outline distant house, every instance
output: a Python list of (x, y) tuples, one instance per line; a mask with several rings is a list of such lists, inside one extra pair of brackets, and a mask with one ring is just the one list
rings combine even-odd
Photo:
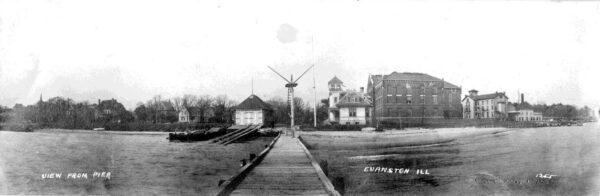
[(95, 110), (94, 115), (96, 120), (99, 119), (103, 119), (104, 121), (115, 122), (119, 122), (127, 120), (131, 120), (126, 116), (127, 112), (124, 106), (116, 100), (113, 98), (114, 99), (104, 100), (98, 100), (98, 104), (96, 105), (95, 106)]
[(543, 120), (543, 115), (540, 113), (535, 112), (531, 109), (527, 107), (523, 108), (519, 108), (514, 106), (513, 104), (509, 104), (508, 107), (508, 119), (512, 121), (539, 121)]
[(233, 109), (235, 109), (235, 125), (257, 125), (255, 124), (271, 125), (274, 123), (272, 119), (273, 111), (272, 107), (257, 96), (255, 95), (251, 95)]
[(478, 95), (478, 90), (471, 90), (468, 95), (464, 97), (462, 101), (463, 109), (463, 118), (466, 119), (498, 118), (506, 119), (508, 117), (507, 108), (508, 98), (504, 92), (497, 92), (489, 94)]
[(189, 113), (189, 111), (185, 108), (184, 108), (180, 110), (178, 114), (178, 122), (190, 122)]
[(336, 105), (339, 110), (339, 124), (354, 125), (365, 125), (371, 123), (371, 116), (372, 110), (370, 98), (364, 93), (364, 89), (362, 87), (360, 92), (352, 91), (346, 91), (345, 95), (342, 97)]
[(329, 90), (329, 94), (328, 103), (329, 107), (328, 110), (329, 118), (328, 118), (330, 123), (335, 123), (339, 122), (340, 114), (339, 109), (336, 105), (340, 99), (343, 95), (344, 91), (342, 90), (343, 84), (343, 83), (340, 79), (335, 76), (328, 82)]
[(371, 124), (372, 104), (369, 96), (365, 93), (363, 88), (358, 92), (354, 90), (343, 90), (343, 82), (335, 76), (328, 82), (329, 90), (329, 106), (328, 110), (329, 116), (329, 122), (333, 124), (361, 125)]
[(198, 122), (202, 121), (200, 113), (200, 109), (197, 107), (191, 106), (193, 107), (185, 107), (178, 112), (178, 122)]
[(523, 110), (518, 110), (515, 115), (514, 118), (515, 121), (541, 121), (543, 118), (542, 114), (540, 113), (535, 112), (531, 109), (521, 109)]

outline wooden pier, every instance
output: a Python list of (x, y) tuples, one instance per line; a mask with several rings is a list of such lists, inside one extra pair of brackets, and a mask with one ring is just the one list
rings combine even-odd
[(255, 162), (251, 163), (256, 165), (247, 167), (248, 171), (242, 171), (229, 181), (234, 183), (226, 184), (223, 189), (218, 195), (339, 195), (318, 164), (310, 154), (306, 148), (298, 139), (287, 136), (281, 135), (264, 157)]

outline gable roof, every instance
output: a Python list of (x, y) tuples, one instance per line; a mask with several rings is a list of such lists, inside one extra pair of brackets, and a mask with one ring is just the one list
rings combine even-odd
[[(339, 101), (336, 105), (338, 107), (366, 107), (371, 106), (371, 102), (369, 98), (366, 94), (354, 91), (346, 91), (344, 96), (341, 97)], [(355, 98), (356, 98), (357, 102), (355, 102), (350, 99)]]
[(335, 83), (344, 83), (338, 78), (336, 77), (338, 76), (334, 76), (328, 83), (328, 84)]
[(381, 81), (383, 76), (381, 75), (370, 75), (369, 83), (372, 82), (372, 84), (376, 84), (380, 81)]
[[(436, 77), (423, 73), (404, 72), (400, 73), (396, 72), (392, 72), (391, 74), (383, 76), (383, 80), (400, 80), (421, 81), (443, 81), (443, 80), (440, 79)], [(446, 81), (444, 81), (444, 82), (444, 88), (461, 88), (457, 86)]]
[(508, 98), (505, 94), (506, 93), (499, 92), (495, 92), (495, 93), (479, 95), (470, 97), (474, 100), (478, 100), (493, 99), (497, 97), (503, 97), (501, 96)]
[(238, 105), (234, 108), (237, 109), (247, 109), (251, 110), (258, 109), (272, 110), (271, 106), (265, 102), (257, 96), (253, 94), (254, 95), (251, 95)]

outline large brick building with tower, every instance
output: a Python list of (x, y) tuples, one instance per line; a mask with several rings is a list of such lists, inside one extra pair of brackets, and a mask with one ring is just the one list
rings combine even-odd
[(399, 123), (416, 124), (437, 119), (448, 118), (462, 118), (461, 91), (461, 87), (455, 85), (444, 80), (422, 73), (415, 73), (403, 72), (405, 73), (392, 72), (391, 74), (385, 75), (369, 75), (367, 93), (374, 98), (374, 113), (372, 117), (373, 122), (378, 123)]

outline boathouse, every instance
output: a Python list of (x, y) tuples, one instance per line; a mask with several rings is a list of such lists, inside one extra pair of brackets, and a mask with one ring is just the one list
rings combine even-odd
[(274, 123), (273, 118), (273, 111), (272, 107), (257, 96), (253, 94), (247, 98), (237, 106), (235, 108), (235, 125), (242, 125), (261, 124), (270, 126)]

